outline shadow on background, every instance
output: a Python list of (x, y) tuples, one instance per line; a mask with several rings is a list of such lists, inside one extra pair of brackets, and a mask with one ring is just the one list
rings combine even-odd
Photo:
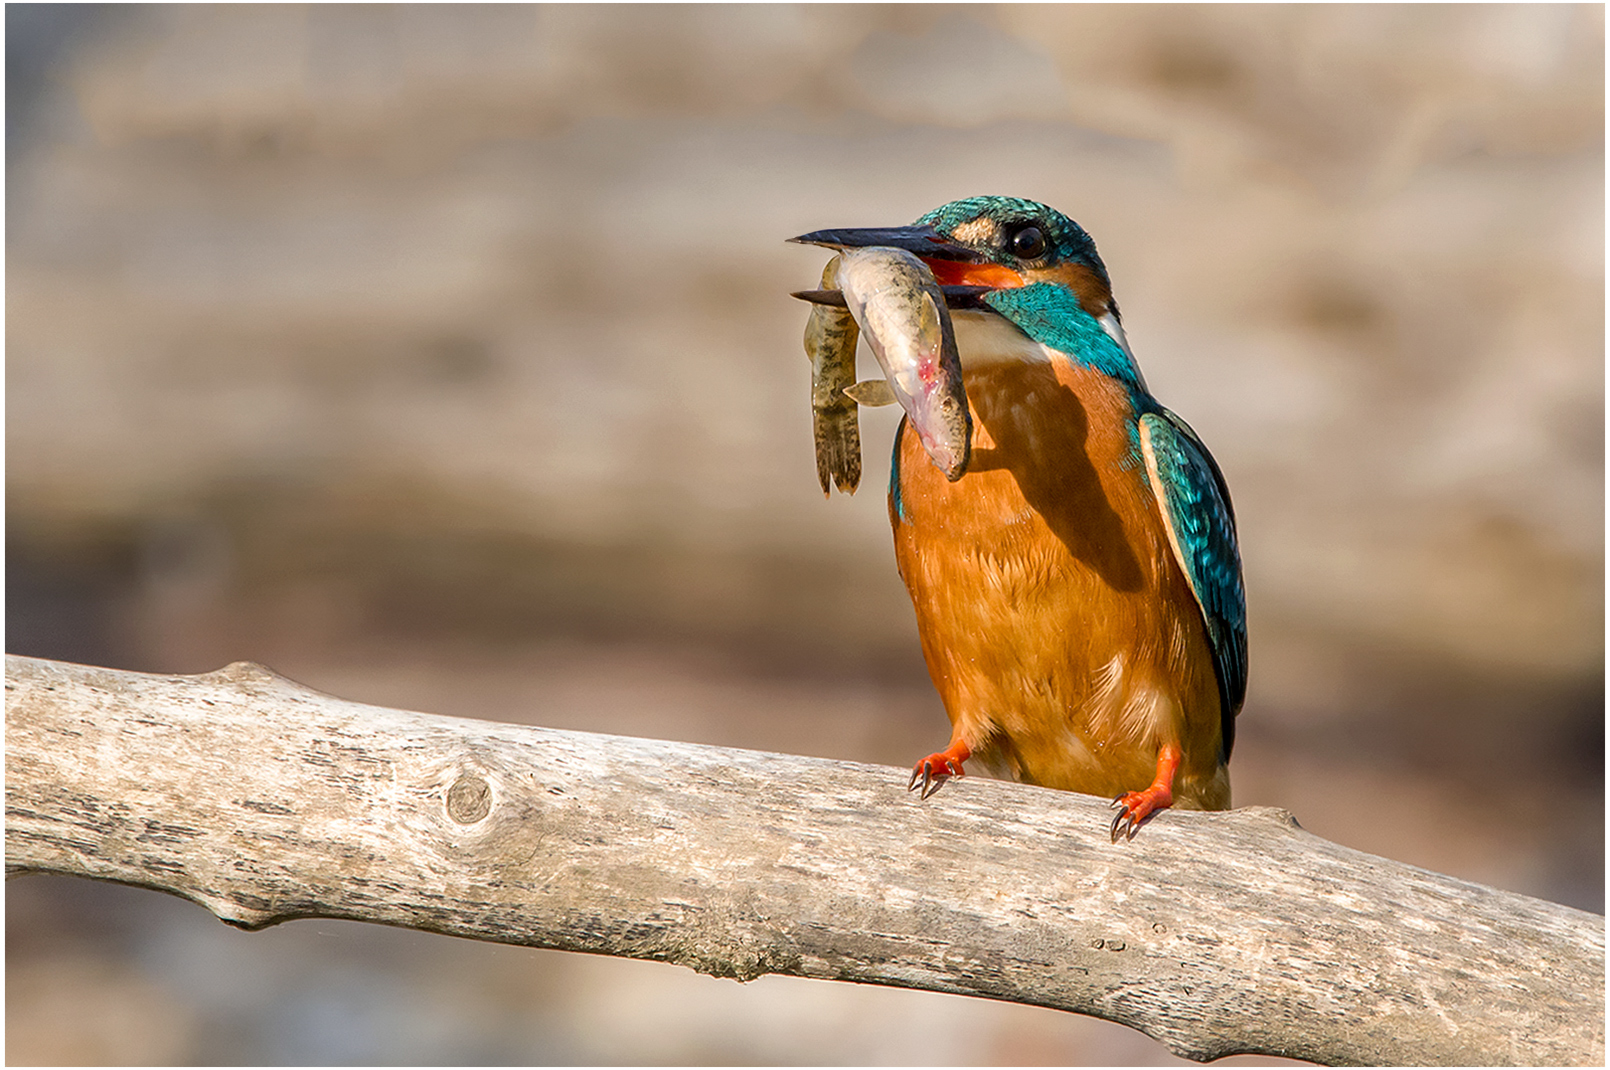
[[(946, 738), (889, 544), (880, 486), (895, 416), (863, 409), (867, 490), (823, 503), (814, 479), (799, 288), (815, 281), (821, 261), (783, 238), (819, 227), (898, 224), (955, 197), (989, 192), (1038, 197), (1080, 219), (1101, 245), (1147, 380), (1211, 444), (1236, 496), (1249, 589), (1252, 677), (1232, 770), (1237, 803), (1286, 806), (1316, 833), (1380, 855), (1589, 909), (1603, 910), (1603, 9), (1590, 7), (85, 7), (7, 6), (7, 650), (139, 670), (195, 673), (247, 658), (340, 697), (436, 712), (906, 765)], [(768, 978), (743, 987), (664, 966), (499, 947), (344, 923), (298, 922), (253, 935), (226, 929), (195, 905), (118, 886), (34, 877), (7, 886), (7, 1059), (13, 1062), (1135, 1063), (1171, 1060), (1139, 1033), (1066, 1014), (958, 998)]]

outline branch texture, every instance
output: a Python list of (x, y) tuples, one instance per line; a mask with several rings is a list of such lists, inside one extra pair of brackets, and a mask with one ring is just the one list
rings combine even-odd
[(324, 696), (244, 662), (201, 677), (155, 676), (8, 656), (6, 678), (7, 872), (56, 872), (124, 882), (181, 894), (246, 929), (311, 916), (379, 922), (486, 940), (666, 961), (741, 980), (777, 973), (960, 993), (1064, 1009), (1131, 1025), (1195, 1060), (1247, 1052), (1355, 1064), (1603, 1064), (1604, 918), (1369, 856), (1308, 835), (1284, 811), (1164, 812), (1131, 843), (1110, 844), (1104, 800), (968, 777), (923, 802), (907, 792), (905, 771), (817, 759), (464, 720), (367, 706)]

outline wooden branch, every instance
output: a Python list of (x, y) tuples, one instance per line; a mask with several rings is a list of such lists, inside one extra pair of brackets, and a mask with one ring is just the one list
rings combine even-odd
[(7, 656), (6, 861), (8, 872), (57, 872), (125, 882), (181, 894), (246, 929), (312, 915), (379, 922), (480, 939), (666, 961), (745, 981), (769, 972), (961, 993), (1065, 1009), (1131, 1025), (1195, 1060), (1247, 1052), (1357, 1064), (1603, 1064), (1604, 918), (1361, 854), (1302, 832), (1286, 812), (1258, 807), (1218, 814), (1166, 811), (1129, 843), (1110, 844), (1103, 800), (968, 777), (919, 802), (900, 769), (448, 718), (361, 705), (314, 693), (246, 662), (200, 677), (154, 676)]

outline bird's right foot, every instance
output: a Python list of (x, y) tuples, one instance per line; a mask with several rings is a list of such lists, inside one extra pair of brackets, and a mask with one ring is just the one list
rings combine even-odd
[(965, 775), (963, 764), (971, 755), (970, 748), (964, 743), (954, 740), (946, 750), (925, 757), (915, 764), (907, 790), (919, 790), (920, 798), (925, 799), (934, 794), (945, 780), (952, 776), (961, 777)]

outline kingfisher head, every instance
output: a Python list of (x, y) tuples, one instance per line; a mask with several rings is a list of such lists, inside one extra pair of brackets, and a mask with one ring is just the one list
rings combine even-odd
[[(1144, 387), (1122, 328), (1108, 273), (1088, 232), (1058, 210), (1033, 200), (989, 195), (956, 200), (927, 213), (910, 226), (887, 228), (855, 228), (817, 231), (791, 240), (838, 249), (889, 245), (911, 251), (927, 264), (955, 310), (977, 309), (1003, 319), (1032, 341)], [(956, 319), (964, 366), (973, 348), (975, 359), (990, 359), (984, 350), (1018, 352), (988, 328), (967, 330), (962, 317)], [(980, 340), (969, 348), (966, 334)]]
[(1108, 273), (1089, 234), (1076, 222), (1047, 205), (1025, 199), (999, 196), (979, 196), (951, 202), (923, 216), (915, 225), (930, 227), (949, 241), (975, 252), (975, 261), (937, 259), (929, 263), (941, 285), (975, 285), (1009, 289), (1042, 282), (1060, 285), (1072, 290), (1087, 313), (1098, 320), (1110, 312), (1116, 314)]
[(841, 249), (874, 245), (908, 249), (926, 262), (942, 286), (1005, 289), (1044, 283), (1059, 285), (1075, 293), (1082, 308), (1094, 319), (1117, 313), (1107, 271), (1089, 234), (1078, 223), (1045, 204), (1026, 199), (991, 195), (957, 200), (936, 208), (906, 227), (823, 230), (800, 236), (792, 241)]

